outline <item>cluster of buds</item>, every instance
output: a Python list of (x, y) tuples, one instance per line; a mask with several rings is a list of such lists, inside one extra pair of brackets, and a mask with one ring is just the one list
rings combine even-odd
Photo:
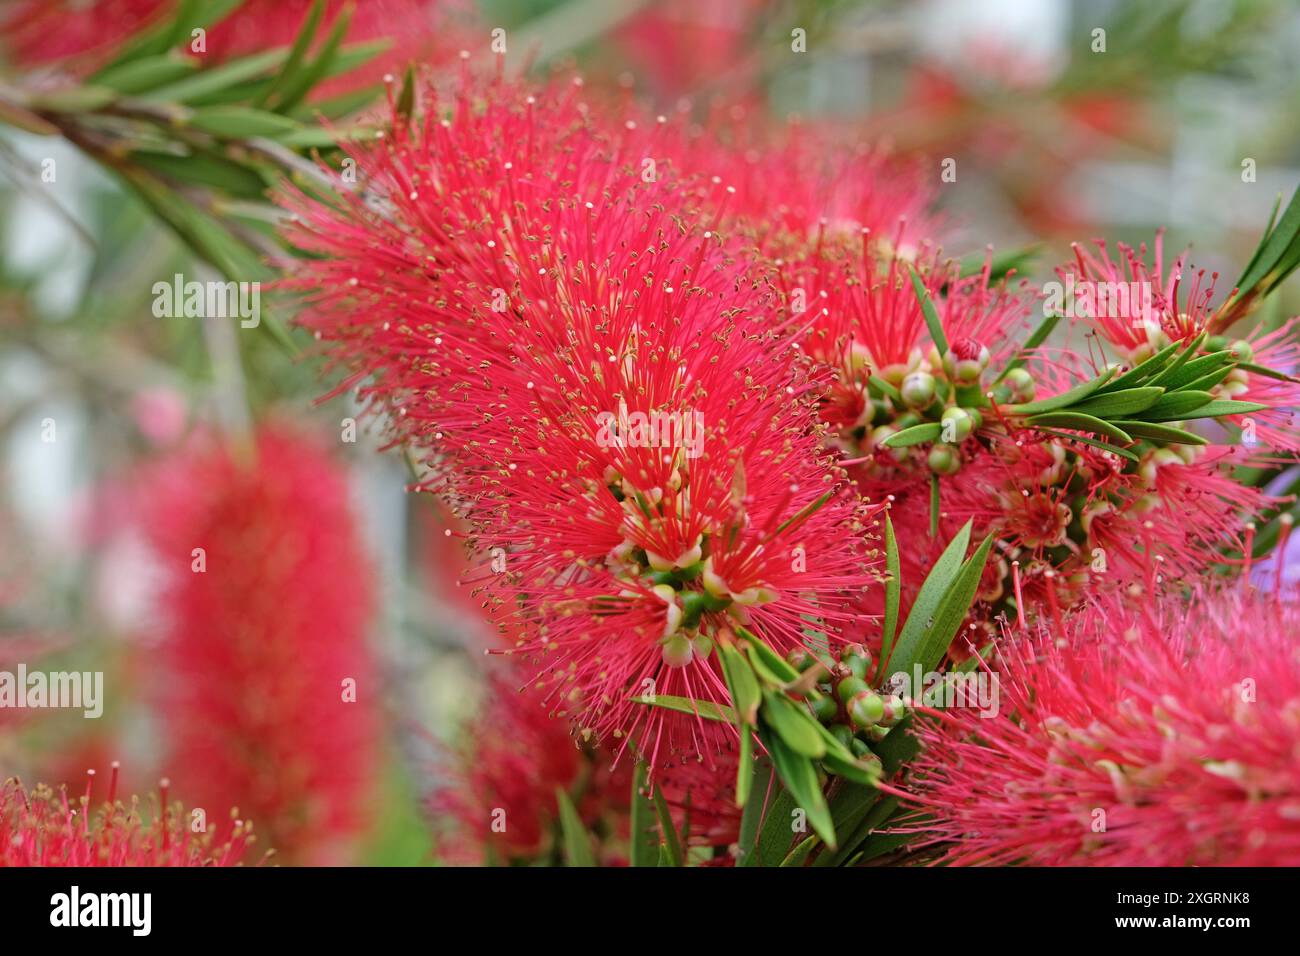
[(871, 654), (862, 644), (851, 644), (842, 649), (837, 657), (832, 654), (819, 656), (802, 649), (794, 650), (789, 657), (790, 662), (800, 673), (808, 674), (817, 668), (816, 695), (808, 695), (813, 715), (863, 764), (880, 771), (880, 759), (870, 750), (870, 745), (882, 741), (910, 710), (912, 705), (910, 700), (885, 688), (873, 689), (869, 680), (875, 669)]
[[(937, 425), (924, 461), (930, 472), (948, 477), (960, 471), (963, 462), (959, 446), (981, 428), (985, 420), (979, 406), (984, 404), (981, 380), (990, 365), (989, 349), (976, 340), (968, 338), (955, 341), (942, 355), (932, 346), (927, 355), (915, 348), (907, 365), (899, 363), (876, 369), (867, 350), (860, 346), (853, 347), (853, 366), (863, 392), (863, 414), (844, 437), (854, 443), (858, 449), (873, 456), (873, 467), (883, 470), (906, 464), (912, 458), (911, 441), (901, 445), (895, 440), (901, 433), (925, 424)], [(1030, 375), (1018, 367), (1007, 372), (991, 389), (997, 402), (1023, 402), (1033, 400), (1034, 383)]]

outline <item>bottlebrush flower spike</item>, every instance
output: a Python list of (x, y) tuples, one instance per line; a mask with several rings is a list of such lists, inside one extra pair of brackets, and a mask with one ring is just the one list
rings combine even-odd
[[(559, 818), (555, 795), (557, 788), (568, 793), (597, 847), (596, 858), (603, 866), (628, 864), (634, 767), (632, 760), (615, 761), (614, 751), (593, 741), (585, 741), (570, 721), (555, 718), (538, 688), (517, 689), (525, 676), (513, 670), (492, 674), (481, 711), (466, 732), (463, 749), (450, 761), (448, 779), (434, 793), (428, 803), (437, 830), (437, 855), (441, 861), (452, 865), (556, 863), (562, 861)], [(735, 744), (730, 755), (719, 755), (719, 770), (696, 758), (666, 764), (657, 783), (671, 814), (675, 833), (685, 832), (689, 846), (712, 848), (715, 858), (728, 859), (727, 848), (738, 839), (740, 812), (734, 805)], [(682, 714), (669, 719), (687, 720)]]
[(561, 862), (561, 845), (556, 789), (569, 793), (587, 829), (598, 843), (597, 859), (604, 864), (626, 863), (633, 764), (627, 760), (614, 767), (611, 752), (596, 745), (579, 743), (568, 721), (553, 719), (539, 690), (518, 691), (523, 675), (498, 673), (489, 681), (481, 710), (465, 735), (464, 747), (449, 765), (449, 777), (430, 798), (429, 807), (438, 828), (437, 855), (445, 864), (464, 865)]
[[(663, 711), (630, 700), (645, 693), (722, 700), (727, 696), (710, 638), (720, 624), (739, 616), (782, 651), (801, 643), (810, 626), (834, 631), (851, 617), (852, 601), (874, 578), (862, 538), (870, 513), (823, 453), (810, 401), (816, 385), (762, 318), (767, 296), (694, 204), (704, 186), (649, 174), (653, 137), (632, 121), (615, 133), (596, 128), (577, 85), (536, 91), (503, 81), (477, 85), (468, 77), (450, 104), (433, 101), (410, 129), (402, 114), (378, 147), (355, 156), (365, 189), (334, 206), (289, 196), (297, 220), (289, 239), (320, 257), (300, 264), (297, 283), (312, 290), (304, 322), (351, 371), (362, 395), (389, 409), (395, 437), (431, 452), (428, 487), (453, 496), (485, 561), (478, 584), (516, 616), (549, 698), (595, 733), (638, 734), (643, 751), (658, 755), (666, 726)], [(712, 730), (698, 720), (685, 728), (691, 753)]]
[[(1075, 261), (1057, 269), (1064, 293), (1074, 295), (1070, 315), (1091, 325), (1125, 362), (1136, 364), (1173, 342), (1189, 342), (1204, 333), (1207, 337), (1198, 351), (1205, 353), (1227, 350), (1242, 365), (1232, 369), (1224, 379), (1206, 385), (1213, 398), (1263, 403), (1267, 409), (1225, 418), (1243, 429), (1243, 444), (1290, 451), (1300, 450), (1300, 431), (1294, 427), (1295, 408), (1300, 407), (1300, 380), (1288, 377), (1300, 369), (1300, 345), (1295, 341), (1300, 319), (1294, 319), (1272, 332), (1256, 327), (1244, 339), (1232, 340), (1224, 336), (1223, 320), (1231, 314), (1227, 300), (1213, 305), (1218, 275), (1189, 267), (1185, 250), (1165, 269), (1162, 230), (1154, 239), (1152, 261), (1148, 264), (1146, 243), (1135, 249), (1123, 243), (1118, 244), (1118, 262), (1111, 257), (1104, 242), (1098, 241), (1094, 252), (1075, 244)], [(1248, 365), (1276, 369), (1282, 376), (1262, 374)]]
[(94, 790), (95, 770), (89, 770), (84, 796), (70, 799), (65, 788), (56, 793), (43, 785), (28, 791), (14, 778), (0, 784), (0, 866), (114, 867), (137, 866), (162, 867), (241, 866), (249, 846), (255, 841), (252, 824), (239, 819), (232, 809), (230, 825), (207, 824), (211, 829), (196, 833), (189, 812), (168, 797), (169, 782), (163, 780), (158, 798), (146, 820), (138, 797), (132, 797), (129, 808), (116, 799), (117, 767), (114, 763), (106, 802), (97, 805)]
[(341, 471), (322, 448), (285, 426), (270, 423), (258, 429), (251, 462), (218, 443), (184, 449), (143, 475), (145, 531), (162, 564), (161, 657), (167, 678), (160, 690), (169, 773), (185, 794), (205, 808), (239, 804), (258, 822), (279, 854), (293, 862), (336, 862), (367, 821), (367, 799), (378, 747), (375, 680), (366, 632), (374, 607), (369, 565), (348, 507), (348, 489)]
[(1004, 640), (995, 666), (1001, 692), (997, 715), (983, 720), (975, 709), (949, 708), (920, 726), (924, 747), (913, 768), (910, 801), (932, 819), (917, 826), (918, 847), (933, 847), (946, 864), (1122, 865), (1294, 865), (1300, 861), (1300, 654), (1293, 638), (1300, 626), (1300, 607), (1293, 598), (1236, 591), (1197, 594), (1189, 607), (1181, 598), (1127, 607), (1112, 601), (1090, 606), (1069, 619), (1065, 634), (1044, 627), (1023, 641)]

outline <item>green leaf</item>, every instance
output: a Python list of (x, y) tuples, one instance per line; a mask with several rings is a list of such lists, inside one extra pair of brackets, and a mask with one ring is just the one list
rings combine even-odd
[(184, 42), (190, 42), (193, 29), (209, 27), (229, 14), (241, 4), (244, 0), (180, 0), (176, 7), (175, 15), (145, 29), (123, 44), (115, 58), (93, 76), (92, 80), (117, 69), (127, 63), (147, 57), (161, 55)]
[(1005, 406), (1003, 411), (1014, 415), (1027, 416), (1050, 412), (1079, 403), (1100, 389), (1114, 374), (1114, 369), (1108, 369), (1096, 377), (1063, 393), (1037, 401), (1024, 404)]
[(941, 512), (940, 487), (938, 475), (932, 473), (929, 477), (929, 536), (934, 539), (938, 535)]
[(403, 84), (395, 104), (395, 115), (405, 123), (409, 123), (414, 113), (415, 101), (416, 78), (413, 64), (408, 66), (403, 79)]
[(698, 716), (707, 720), (731, 723), (737, 723), (737, 717), (733, 708), (706, 701), (683, 697), (659, 694), (659, 695), (635, 697), (631, 698), (632, 702)]
[(882, 396), (890, 399), (896, 403), (901, 404), (903, 400), (901, 394), (897, 388), (881, 377), (873, 374), (868, 379), (869, 386), (875, 389), (878, 397)]
[(928, 292), (915, 268), (908, 266), (913, 289), (921, 305), (922, 312), (931, 338), (941, 358), (950, 350), (942, 324)]
[(953, 584), (943, 595), (930, 625), (924, 630), (918, 655), (923, 671), (927, 672), (935, 670), (947, 652), (961, 624), (965, 620), (978, 589), (993, 539), (991, 535), (985, 538), (976, 551), (962, 566)]
[(1093, 397), (1083, 402), (1070, 407), (1070, 412), (1090, 415), (1105, 419), (1111, 419), (1117, 417), (1130, 417), (1151, 407), (1159, 401), (1164, 394), (1163, 388), (1147, 386), (1120, 390)]
[(744, 656), (734, 646), (719, 644), (719, 653), (723, 665), (724, 677), (739, 721), (746, 725), (757, 724), (758, 712), (761, 701), (761, 692), (758, 681)]
[(1164, 370), (1178, 350), (1182, 347), (1182, 343), (1176, 341), (1108, 383), (1098, 391), (1102, 393), (1130, 388), (1142, 384)]
[(195, 110), (189, 121), (190, 126), (223, 139), (246, 139), (258, 137), (277, 137), (301, 129), (297, 121), (272, 113), (243, 106), (212, 106)]
[[(827, 751), (822, 759), (827, 768), (838, 776), (860, 786), (874, 787), (879, 778), (877, 773), (874, 769), (870, 769), (849, 754), (833, 750), (828, 746)], [(821, 728), (833, 740), (833, 735)]]
[(1141, 421), (1128, 421), (1120, 420), (1115, 423), (1124, 429), (1136, 438), (1167, 443), (1175, 443), (1193, 445), (1205, 445), (1209, 442), (1203, 437), (1176, 427), (1163, 424)]
[(941, 433), (941, 424), (937, 422), (927, 422), (906, 428), (890, 436), (882, 443), (885, 447), (894, 448), (906, 447), (918, 444), (937, 440)]
[(180, 155), (139, 151), (130, 154), (132, 162), (178, 183), (190, 183), (215, 188), (231, 196), (246, 198), (263, 198), (267, 189), (267, 182), (254, 170), (214, 154), (198, 153), (184, 156)]
[(881, 658), (887, 660), (891, 652), (897, 629), (901, 590), (900, 558), (897, 543), (890, 516), (886, 512), (885, 519), (885, 542), (887, 579), (885, 583), (885, 607), (882, 625), (882, 643)]
[(257, 101), (254, 105), (263, 106), (274, 97), (278, 97), (287, 86), (300, 80), (303, 63), (319, 26), (325, 7), (325, 0), (314, 0), (302, 24), (290, 49), (284, 65), (272, 84)]
[(1201, 356), (1186, 362), (1177, 368), (1171, 367), (1152, 380), (1151, 384), (1162, 386), (1171, 391), (1181, 388), (1232, 362), (1231, 352), (1224, 350)]
[(754, 763), (753, 726), (749, 724), (741, 724), (740, 734), (735, 802), (738, 807), (745, 807), (749, 798), (754, 778)]
[(655, 812), (651, 802), (645, 792), (648, 773), (646, 763), (639, 759), (634, 770), (630, 808), (630, 857), (632, 867), (658, 867), (660, 842), (655, 827)]
[[(1140, 461), (1140, 457), (1132, 451), (1122, 447), (1074, 433), (1063, 432), (1053, 429), (1040, 427), (1037, 430), (1045, 434), (1071, 441), (1079, 442), (1106, 452), (1112, 453), (1131, 461), (1136, 462)], [(1120, 427), (1125, 427), (1128, 423), (1121, 421), (1115, 423)]]
[(1192, 411), (1177, 417), (1182, 420), (1206, 418), (1218, 418), (1228, 416), (1247, 414), (1267, 409), (1269, 406), (1257, 403), (1227, 400), (1216, 400), (1205, 404)]
[(944, 596), (959, 577), (971, 536), (972, 522), (968, 521), (951, 541), (934, 564), (918, 592), (892, 653), (887, 660), (882, 656), (881, 670), (887, 665), (895, 671), (910, 672), (914, 663), (918, 661), (925, 642), (926, 632), (939, 608)]
[(798, 867), (803, 865), (811, 851), (817, 844), (819, 837), (811, 835), (798, 844), (790, 852), (780, 863), (780, 867)]
[(677, 867), (683, 866), (685, 862), (685, 856), (683, 847), (678, 835), (674, 828), (670, 810), (659, 787), (655, 785), (653, 793), (654, 803), (659, 820), (661, 835), (672, 866)]
[(1268, 294), (1294, 268), (1300, 256), (1300, 189), (1296, 190), (1277, 224), (1266, 231), (1236, 285), (1237, 292), (1225, 305), (1225, 309), (1259, 294)]
[(765, 801), (753, 801), (762, 808), (761, 825), (755, 845), (750, 853), (742, 858), (741, 866), (777, 867), (785, 857), (793, 839), (792, 815), (797, 806), (796, 799), (778, 779), (774, 781), (766, 806), (761, 806)]
[(331, 28), (314, 59), (308, 64), (295, 72), (294, 76), (283, 83), (274, 103), (278, 113), (291, 109), (304, 99), (313, 87), (327, 76), (330, 68), (338, 55), (352, 18), (353, 8), (346, 5), (335, 19)]
[(1278, 380), (1288, 382), (1294, 384), (1300, 384), (1300, 379), (1280, 371), (1268, 367), (1253, 363), (1236, 363), (1238, 367), (1251, 373)]
[(244, 81), (266, 74), (283, 62), (289, 52), (284, 48), (276, 48), (268, 51), (240, 58), (216, 67), (200, 71), (170, 84), (152, 90), (143, 97), (148, 100), (178, 103), (190, 103), (203, 98), (229, 91)]
[(566, 865), (570, 867), (594, 867), (596, 863), (591, 843), (591, 838), (568, 793), (562, 788), (557, 788), (555, 792), (559, 811)]
[(1156, 419), (1174, 419), (1181, 418), (1184, 414), (1202, 406), (1214, 398), (1209, 392), (1187, 389), (1174, 392), (1168, 393), (1149, 408), (1149, 417)]
[(737, 633), (749, 642), (750, 646), (770, 672), (777, 678), (779, 683), (790, 683), (799, 679), (800, 674), (792, 665), (778, 654), (768, 645), (747, 628), (739, 625), (735, 627)]
[(794, 704), (782, 695), (769, 690), (763, 692), (763, 719), (794, 753), (814, 759), (820, 759), (826, 752), (826, 745), (818, 731), (817, 723), (810, 713)]
[[(1007, 250), (993, 255), (990, 265), (988, 281), (990, 284), (1000, 280), (1013, 272), (1021, 272), (1038, 257), (1042, 246), (1036, 243), (1019, 249)], [(987, 257), (985, 252), (977, 252), (960, 258), (960, 277), (965, 278), (982, 273)]]
[(754, 850), (759, 838), (760, 826), (762, 822), (770, 784), (772, 783), (772, 768), (770, 758), (760, 757), (754, 761), (754, 768), (748, 791), (752, 798), (745, 802), (739, 830), (737, 866), (755, 866), (760, 860)]
[(812, 761), (788, 747), (778, 735), (759, 729), (760, 737), (772, 758), (778, 774), (817, 835), (832, 849), (836, 844), (832, 820)]
[(199, 65), (197, 59), (174, 52), (170, 52), (129, 62), (99, 74), (96, 80), (97, 85), (115, 90), (120, 93), (129, 95), (140, 94), (176, 81), (195, 72)]
[(1096, 417), (1071, 411), (1059, 411), (1038, 414), (1028, 418), (1026, 424), (1032, 427), (1046, 426), (1084, 431), (1103, 435), (1127, 443), (1132, 441), (1131, 436), (1112, 424)]

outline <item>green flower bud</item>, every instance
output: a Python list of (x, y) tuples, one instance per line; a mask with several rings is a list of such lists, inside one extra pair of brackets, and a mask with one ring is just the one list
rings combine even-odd
[(884, 713), (884, 703), (881, 697), (873, 692), (868, 690), (856, 694), (848, 703), (848, 711), (851, 718), (856, 725), (863, 728), (875, 725), (882, 717)]
[(990, 354), (988, 349), (970, 338), (955, 343), (943, 356), (943, 367), (949, 378), (959, 384), (972, 385), (978, 382), (982, 373), (989, 363)]
[(822, 723), (828, 723), (835, 719), (838, 713), (838, 706), (834, 700), (826, 695), (815, 699), (812, 703), (812, 708), (815, 716)]
[(957, 473), (961, 467), (961, 456), (949, 445), (937, 444), (932, 447), (927, 460), (928, 466), (931, 471), (939, 475), (949, 476)]
[(1228, 350), (1233, 361), (1241, 363), (1248, 363), (1253, 361), (1254, 354), (1253, 349), (1249, 342), (1242, 340), (1236, 340), (1230, 345)]
[(1032, 401), (1036, 391), (1036, 385), (1030, 373), (1023, 368), (1016, 368), (1009, 371), (1003, 379), (1003, 383), (1009, 388), (1013, 399), (1018, 403)]
[(840, 681), (836, 688), (837, 695), (841, 702), (848, 704), (856, 695), (869, 691), (868, 686), (864, 680), (855, 676), (851, 676)]
[(922, 408), (930, 404), (935, 394), (935, 377), (928, 372), (916, 371), (907, 375), (900, 387), (900, 392), (905, 402), (913, 408)]
[(954, 444), (962, 442), (970, 436), (973, 426), (973, 419), (966, 409), (959, 407), (950, 407), (945, 410), (941, 417), (941, 440)]
[(694, 648), (690, 640), (684, 634), (678, 633), (671, 636), (664, 641), (662, 647), (662, 655), (664, 663), (671, 667), (680, 667), (688, 665), (694, 657)]
[(861, 759), (871, 753), (870, 747), (866, 741), (854, 736), (849, 746), (855, 758)]
[(864, 658), (855, 654), (846, 654), (842, 659), (842, 663), (848, 667), (853, 676), (859, 679), (865, 679), (871, 663), (869, 658)]

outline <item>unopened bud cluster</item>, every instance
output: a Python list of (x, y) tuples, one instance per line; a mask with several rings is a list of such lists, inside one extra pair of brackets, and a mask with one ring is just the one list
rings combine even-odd
[(791, 652), (789, 660), (802, 674), (814, 667), (821, 667), (820, 681), (815, 685), (819, 695), (811, 696), (812, 714), (863, 763), (881, 770), (879, 758), (870, 750), (870, 744), (881, 742), (911, 709), (911, 700), (872, 686), (869, 679), (875, 668), (870, 652), (863, 645), (851, 644), (842, 650), (837, 658), (830, 656), (821, 658), (801, 649)]

